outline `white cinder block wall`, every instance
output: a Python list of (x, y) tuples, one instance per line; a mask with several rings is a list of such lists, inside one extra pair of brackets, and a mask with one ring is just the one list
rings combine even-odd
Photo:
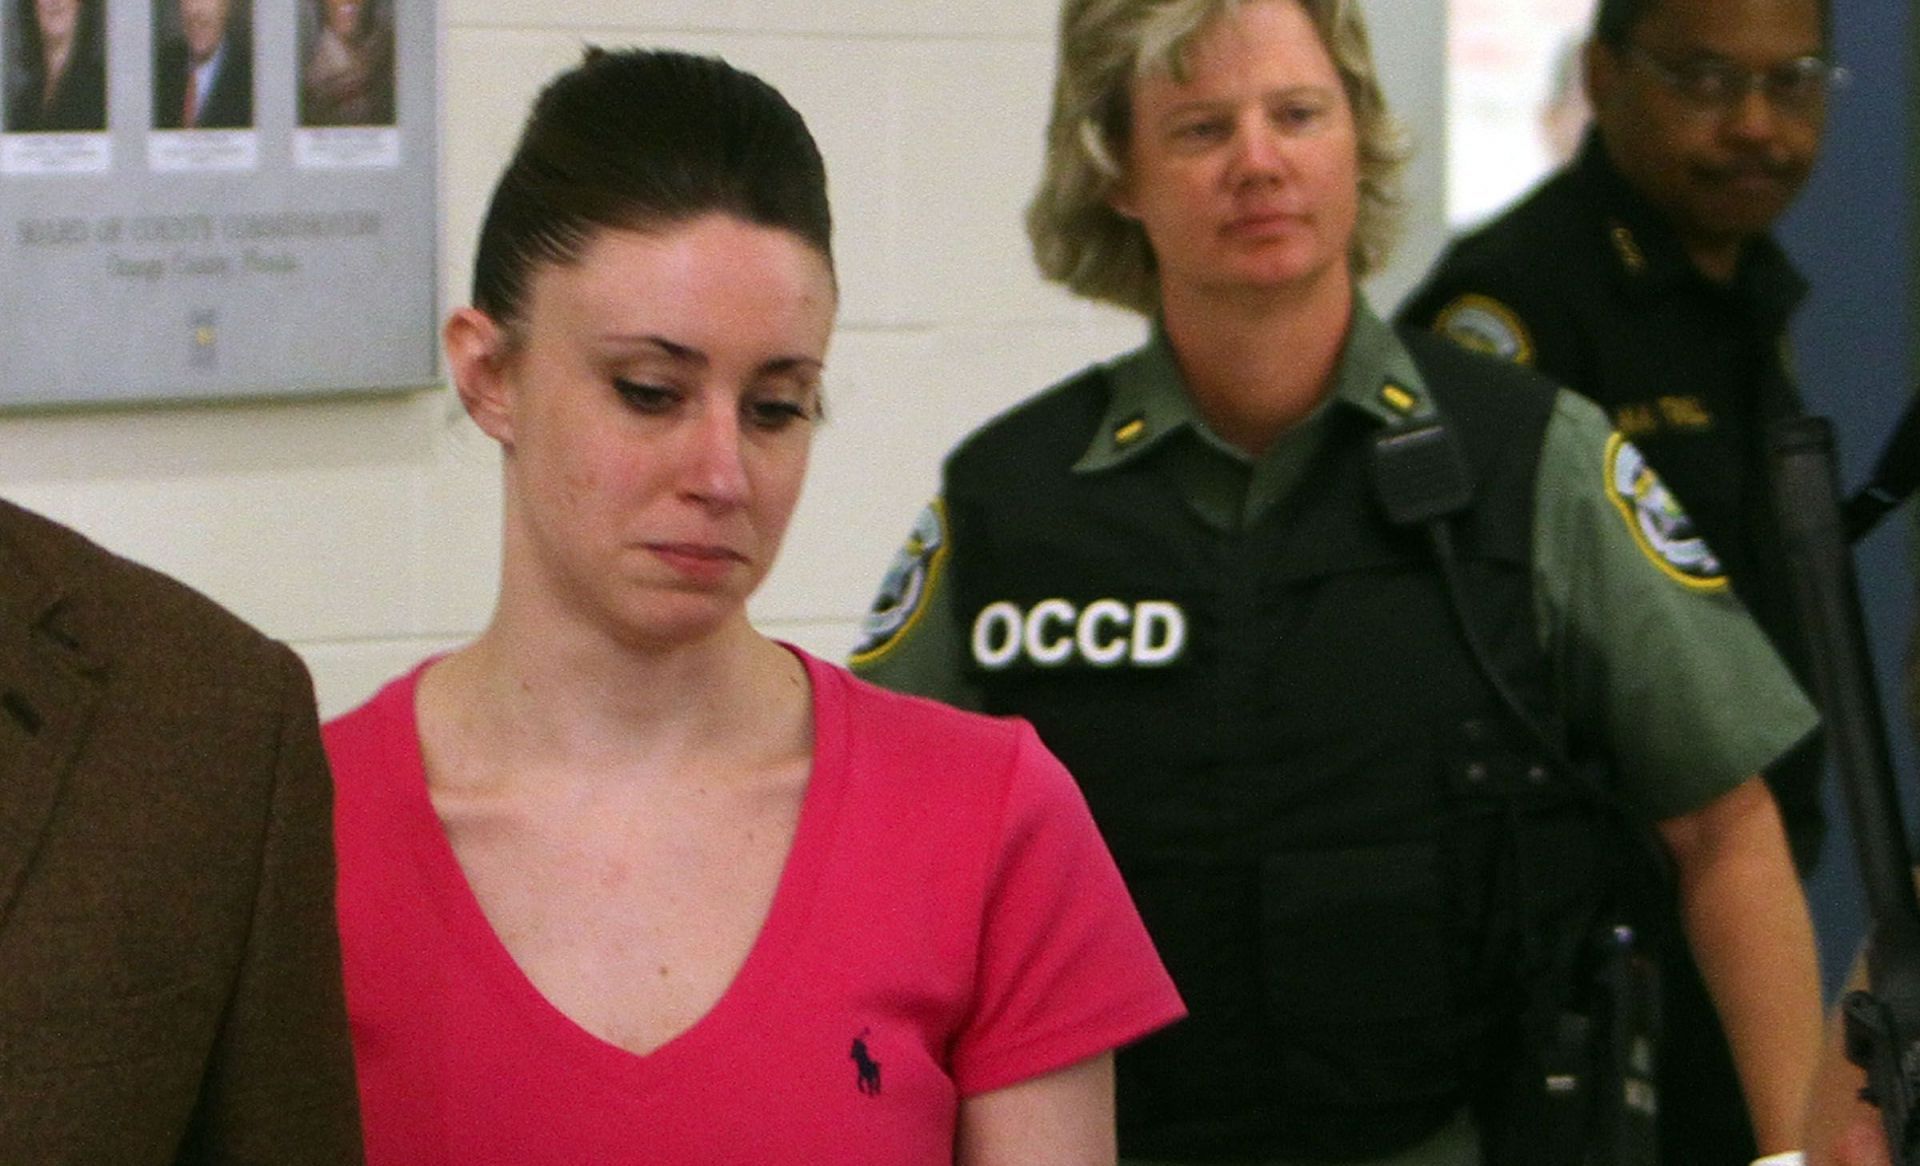
[[(827, 382), (830, 421), (819, 434), (809, 483), (780, 564), (752, 605), (764, 629), (834, 659), (843, 655), (893, 549), (935, 484), (939, 456), (973, 424), (1056, 378), (1135, 342), (1143, 328), (1133, 317), (1084, 306), (1034, 277), (1018, 218), (1036, 177), (1052, 68), (1052, 0), (516, 0), (445, 0), (443, 20), (441, 295), (446, 306), (463, 301), (473, 241), (486, 197), (539, 83), (577, 59), (583, 43), (664, 45), (718, 53), (778, 85), (809, 119), (829, 161), (844, 301)], [(466, 639), (487, 619), (497, 578), (498, 456), (443, 389), (386, 398), (0, 416), (0, 494), (76, 526), (107, 546), (186, 580), (299, 650), (313, 669), (324, 715), (342, 713), (416, 658)], [(1368, 7), (1391, 96), (1418, 136), (1408, 244), (1372, 290), (1383, 310), (1415, 279), (1440, 242), (1444, 6), (1427, 0), (1372, 0)]]

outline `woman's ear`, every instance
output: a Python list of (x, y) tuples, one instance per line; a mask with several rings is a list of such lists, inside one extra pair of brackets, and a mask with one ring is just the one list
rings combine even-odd
[(1095, 122), (1088, 120), (1079, 125), (1079, 144), (1083, 155), (1094, 162), (1097, 170), (1108, 176), (1102, 200), (1114, 212), (1122, 217), (1137, 221), (1139, 217), (1131, 188), (1131, 181), (1126, 164), (1127, 143), (1113, 144)]
[(513, 446), (511, 392), (505, 367), (507, 363), (507, 337), (498, 323), (484, 312), (469, 306), (454, 311), (443, 326), (443, 343), (450, 372), (462, 404), (477, 426), (507, 449)]
[(1123, 177), (1112, 181), (1104, 197), (1104, 201), (1111, 210), (1122, 217), (1137, 222), (1139, 218), (1129, 182)]

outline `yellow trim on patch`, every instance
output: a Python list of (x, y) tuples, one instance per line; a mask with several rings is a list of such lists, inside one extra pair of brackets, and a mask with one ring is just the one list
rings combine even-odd
[[(1452, 300), (1436, 314), (1433, 330), (1472, 350), (1499, 357), (1524, 366), (1532, 366), (1535, 349), (1530, 333), (1513, 309), (1496, 299), (1479, 293), (1466, 293)], [(1463, 333), (1454, 331), (1452, 326), (1458, 318), (1477, 313), (1490, 317), (1494, 323), (1506, 330), (1514, 348), (1512, 353), (1502, 352), (1484, 343), (1475, 343), (1480, 334), (1470, 331)]]
[[(1602, 459), (1603, 489), (1622, 519), (1635, 543), (1646, 558), (1671, 579), (1697, 591), (1717, 591), (1728, 587), (1728, 578), (1724, 572), (1710, 577), (1693, 576), (1676, 568), (1653, 546), (1640, 526), (1636, 511), (1613, 485), (1613, 469), (1621, 446), (1628, 444), (1628, 439), (1616, 431), (1610, 435)], [(1650, 466), (1642, 465), (1641, 476), (1656, 476)]]
[[(934, 515), (940, 531), (940, 543), (927, 563), (925, 580), (918, 602), (901, 626), (885, 640), (868, 651), (851, 654), (848, 658), (849, 666), (862, 666), (881, 660), (906, 639), (923, 618), (930, 607), (933, 596), (951, 549), (951, 543), (943, 498), (935, 496), (926, 506)], [(920, 548), (914, 547), (911, 552), (917, 557)], [(901, 554), (908, 554), (908, 546), (903, 546)], [(910, 540), (917, 541), (917, 536), (909, 535)]]
[(1147, 427), (1146, 421), (1140, 417), (1134, 417), (1121, 425), (1112, 433), (1112, 441), (1117, 446), (1129, 445), (1138, 440), (1145, 434)]

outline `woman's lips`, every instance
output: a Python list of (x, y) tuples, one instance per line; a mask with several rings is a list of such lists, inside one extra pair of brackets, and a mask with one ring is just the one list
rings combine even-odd
[(746, 563), (746, 556), (728, 547), (720, 545), (682, 542), (647, 543), (647, 548), (657, 557), (680, 574), (702, 580), (718, 580), (737, 566)]
[(1305, 221), (1305, 216), (1292, 212), (1277, 210), (1263, 210), (1239, 214), (1228, 220), (1224, 229), (1230, 236), (1260, 236), (1282, 233), (1298, 229)]

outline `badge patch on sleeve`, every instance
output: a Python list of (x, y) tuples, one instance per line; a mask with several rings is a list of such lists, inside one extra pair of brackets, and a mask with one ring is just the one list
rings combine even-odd
[(1664, 573), (1681, 583), (1700, 590), (1725, 587), (1726, 579), (1722, 565), (1695, 528), (1693, 522), (1633, 444), (1617, 433), (1610, 436), (1605, 456), (1608, 493), (1644, 554)]
[(920, 513), (911, 532), (889, 568), (872, 605), (862, 621), (860, 639), (851, 656), (851, 663), (864, 664), (878, 658), (895, 645), (921, 616), (945, 560), (948, 548), (943, 502), (935, 498)]
[(1498, 300), (1479, 294), (1465, 294), (1449, 302), (1436, 316), (1433, 330), (1467, 349), (1495, 356), (1522, 365), (1531, 365), (1534, 355), (1534, 346), (1527, 329), (1514, 311)]

